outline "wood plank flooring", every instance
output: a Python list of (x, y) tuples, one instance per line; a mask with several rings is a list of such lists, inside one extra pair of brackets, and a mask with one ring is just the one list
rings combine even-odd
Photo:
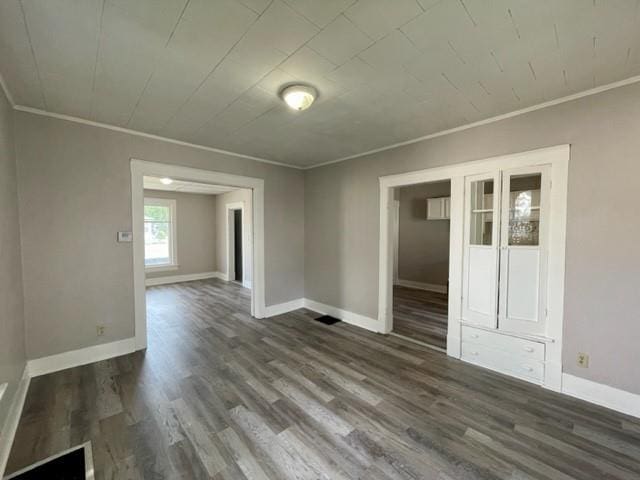
[(248, 290), (218, 279), (149, 288), (147, 295), (149, 316), (149, 349), (141, 352), (33, 379), (8, 465), (8, 473), (83, 441), (92, 441), (97, 479), (348, 479), (430, 479), (445, 480), (494, 479), (599, 480), (640, 478), (640, 420), (629, 417), (451, 359), (445, 355), (395, 337), (374, 334), (343, 323), (327, 326), (313, 320), (314, 314), (304, 309), (263, 321), (250, 318)]
[(394, 286), (393, 293), (393, 332), (446, 350), (448, 300), (447, 294), (443, 294), (399, 286)]

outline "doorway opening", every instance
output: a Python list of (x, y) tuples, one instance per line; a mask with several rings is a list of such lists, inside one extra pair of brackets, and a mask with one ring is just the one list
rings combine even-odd
[(448, 322), (448, 293), (450, 237), (450, 206), (451, 184), (449, 180), (397, 187), (393, 189), (393, 253), (393, 334), (398, 335), (441, 351), (446, 352)]
[(185, 329), (205, 322), (192, 307), (181, 308), (182, 305), (191, 305), (195, 295), (201, 303), (232, 308), (237, 315), (246, 315), (250, 312), (252, 270), (250, 250), (252, 226), (252, 191), (248, 189), (183, 180), (175, 178), (148, 176), (143, 177), (144, 195), (144, 222), (146, 313), (149, 325), (148, 342), (151, 347), (172, 338), (175, 324), (179, 323)]
[(234, 273), (234, 281), (242, 282), (243, 278), (242, 259), (243, 259), (242, 244), (242, 210), (234, 210)]
[[(230, 201), (224, 202), (226, 225), (225, 241), (226, 243), (226, 253), (224, 261), (226, 265), (226, 272), (227, 280), (239, 283), (246, 288), (251, 288), (252, 284), (251, 277), (250, 253), (251, 231), (252, 227), (250, 219), (251, 204), (250, 197), (245, 194), (243, 201)], [(237, 195), (229, 200), (236, 200), (243, 197), (242, 195)]]
[[(241, 314), (263, 319), (265, 308), (264, 254), (264, 180), (173, 165), (131, 160), (132, 182), (133, 259), (134, 275), (135, 323), (136, 350), (147, 348), (147, 313), (151, 317), (157, 316), (156, 307), (174, 313), (185, 305), (181, 298), (187, 299), (190, 295), (209, 296), (212, 304), (225, 306)], [(158, 294), (147, 308), (147, 286), (156, 288)], [(160, 286), (166, 287), (164, 292), (159, 292)], [(229, 223), (229, 211), (233, 222)]]

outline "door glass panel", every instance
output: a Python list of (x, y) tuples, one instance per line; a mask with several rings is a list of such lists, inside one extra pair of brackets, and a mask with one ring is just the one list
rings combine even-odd
[(492, 237), (493, 229), (493, 209), (494, 203), (493, 199), (494, 185), (493, 179), (487, 179), (471, 182), (470, 187), (470, 245), (492, 245), (493, 241)]
[(508, 245), (536, 246), (539, 244), (540, 204), (541, 182), (541, 173), (511, 176), (509, 180), (510, 184), (509, 189), (509, 212)]

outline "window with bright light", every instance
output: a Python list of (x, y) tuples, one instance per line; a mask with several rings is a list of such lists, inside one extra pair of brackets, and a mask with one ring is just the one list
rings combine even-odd
[(144, 203), (144, 228), (145, 250), (145, 267), (150, 268), (169, 267), (177, 265), (176, 253), (175, 222), (175, 200), (150, 198), (145, 198)]

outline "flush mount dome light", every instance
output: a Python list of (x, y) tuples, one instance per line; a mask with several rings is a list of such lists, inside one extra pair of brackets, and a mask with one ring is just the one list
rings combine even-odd
[(160, 182), (165, 185), (169, 185), (173, 183), (173, 180), (171, 178), (165, 177), (160, 179)]
[(313, 87), (301, 85), (292, 85), (285, 88), (281, 93), (283, 99), (291, 109), (301, 111), (310, 107), (314, 101), (317, 95), (317, 91)]

